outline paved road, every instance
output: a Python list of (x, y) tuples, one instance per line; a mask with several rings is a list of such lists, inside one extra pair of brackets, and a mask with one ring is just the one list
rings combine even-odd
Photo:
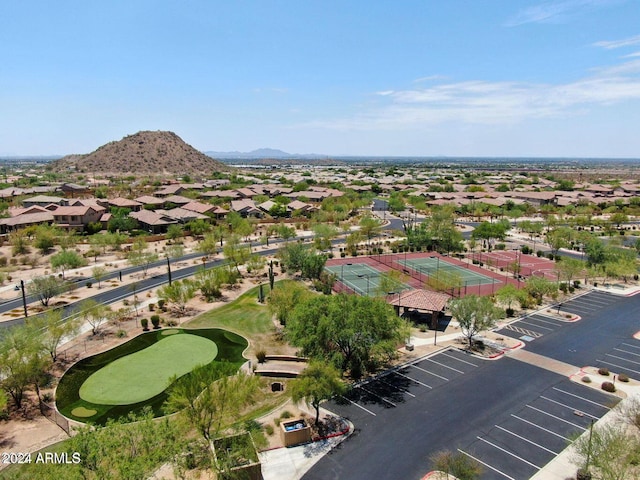
[[(420, 478), (432, 468), (428, 456), (440, 450), (460, 451), (475, 458), (485, 465), (483, 480), (528, 479), (564, 448), (572, 436), (585, 430), (592, 419), (597, 420), (617, 402), (616, 398), (567, 379), (564, 375), (509, 357), (491, 362), (463, 356), (458, 351), (445, 353), (390, 374), (347, 395), (345, 401), (328, 403), (328, 408), (351, 419), (356, 427), (356, 434), (338, 449), (318, 462), (303, 478), (308, 479), (377, 479)], [(615, 297), (606, 293), (592, 292), (562, 305), (564, 311), (579, 311), (583, 319), (575, 323), (543, 322), (550, 319), (541, 315), (531, 317), (529, 324), (517, 322), (516, 327), (540, 333), (527, 342), (526, 348), (535, 353), (578, 367), (587, 365), (608, 366), (613, 371), (623, 371), (633, 378), (640, 379), (640, 342), (631, 336), (639, 329), (640, 297)], [(528, 333), (505, 329), (501, 333), (519, 337)]]

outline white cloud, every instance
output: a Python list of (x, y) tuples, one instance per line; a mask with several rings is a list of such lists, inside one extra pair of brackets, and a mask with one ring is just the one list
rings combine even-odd
[(600, 41), (593, 44), (595, 46), (607, 49), (615, 49), (623, 47), (631, 46), (640, 44), (640, 34), (635, 36), (620, 40), (608, 41)]
[(567, 117), (585, 114), (593, 107), (640, 100), (640, 60), (632, 60), (615, 66), (599, 69), (590, 76), (574, 82), (559, 84), (541, 84), (518, 82), (469, 81), (434, 85), (427, 88), (379, 92), (381, 106), (356, 113), (350, 117), (314, 122), (303, 126), (342, 130), (387, 130), (420, 128), (452, 122), (465, 124), (504, 125), (517, 123), (530, 119)]
[(511, 27), (531, 23), (560, 23), (568, 21), (571, 17), (581, 13), (602, 8), (605, 8), (625, 0), (561, 0), (559, 1), (547, 1), (534, 6), (523, 9), (507, 21), (505, 25)]

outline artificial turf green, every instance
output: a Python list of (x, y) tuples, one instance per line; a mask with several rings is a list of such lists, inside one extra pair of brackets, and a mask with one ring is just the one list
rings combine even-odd
[(207, 338), (186, 334), (177, 334), (167, 336), (149, 347), (114, 361), (94, 373), (82, 384), (79, 394), (82, 399), (92, 403), (108, 405), (125, 405), (144, 401), (162, 392), (169, 386), (170, 380), (174, 375), (179, 377), (189, 372), (197, 365), (205, 365), (214, 360), (218, 351), (216, 344)]
[[(80, 398), (79, 392), (80, 388), (91, 375), (114, 361), (147, 348), (164, 339), (182, 335), (202, 337), (216, 343), (218, 350), (218, 355), (210, 364), (221, 362), (226, 362), (238, 367), (244, 362), (243, 351), (249, 346), (245, 338), (226, 330), (215, 328), (206, 329), (172, 329), (173, 335), (163, 335), (166, 330), (152, 331), (138, 336), (119, 346), (107, 351), (81, 360), (72, 366), (61, 378), (56, 390), (56, 406), (62, 414), (77, 421), (98, 424), (106, 424), (109, 419), (116, 419), (126, 417), (131, 413), (141, 414), (145, 408), (150, 407), (155, 416), (161, 416), (168, 413), (165, 409), (165, 402), (168, 396), (167, 389), (152, 397), (143, 401), (125, 405), (111, 405), (89, 402)], [(92, 417), (81, 417), (73, 414), (73, 410), (79, 407), (97, 411)], [(163, 358), (160, 362), (171, 362), (171, 359)]]

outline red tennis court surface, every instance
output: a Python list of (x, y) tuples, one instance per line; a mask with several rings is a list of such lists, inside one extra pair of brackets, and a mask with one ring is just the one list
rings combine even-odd
[[(338, 292), (356, 293), (341, 281), (339, 267), (344, 266), (346, 270), (355, 265), (366, 265), (382, 274), (395, 270), (405, 274), (404, 283), (414, 288), (420, 288), (431, 289), (424, 285), (428, 278), (428, 273), (420, 269), (410, 268), (410, 265), (419, 264), (421, 259), (437, 259), (442, 269), (463, 269), (476, 274), (477, 280), (473, 280), (471, 275), (469, 280), (465, 280), (464, 284), (460, 289), (459, 295), (464, 296), (469, 294), (490, 295), (506, 284), (510, 283), (521, 288), (524, 284), (507, 271), (501, 272), (495, 272), (472, 264), (470, 258), (466, 260), (445, 256), (432, 252), (421, 252), (417, 253), (385, 254), (368, 256), (331, 259), (327, 261), (327, 267), (332, 267), (331, 270), (336, 273), (337, 278), (333, 289)], [(457, 288), (454, 296), (458, 296)]]
[(472, 259), (483, 263), (488, 266), (498, 267), (503, 269), (507, 272), (519, 271), (521, 276), (529, 277), (534, 275), (553, 280), (557, 280), (557, 273), (555, 267), (555, 262), (546, 258), (525, 254), (518, 251), (498, 251), (478, 253), (474, 253), (470, 255)]

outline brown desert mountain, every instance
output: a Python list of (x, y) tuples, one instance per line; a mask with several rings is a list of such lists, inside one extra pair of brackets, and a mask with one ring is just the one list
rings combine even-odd
[(51, 163), (51, 170), (59, 172), (65, 172), (70, 170), (82, 173), (93, 173), (119, 175), (127, 174), (138, 175), (163, 175), (200, 174), (207, 175), (217, 171), (230, 170), (226, 165), (202, 153), (186, 143), (173, 132), (163, 131), (141, 131), (117, 141), (110, 142), (100, 147), (93, 152), (85, 155), (70, 155)]

